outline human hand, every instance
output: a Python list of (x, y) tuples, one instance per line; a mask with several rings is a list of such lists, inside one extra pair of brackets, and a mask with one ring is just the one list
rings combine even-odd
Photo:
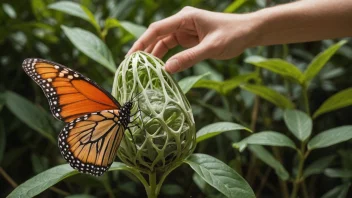
[(255, 25), (250, 14), (227, 14), (207, 11), (191, 7), (185, 7), (179, 12), (172, 16), (157, 22), (152, 23), (147, 30), (134, 44), (127, 54), (130, 54), (139, 50), (143, 50), (161, 58), (171, 49), (179, 45), (187, 49), (171, 57), (165, 64), (165, 70), (170, 73), (178, 72), (190, 67), (199, 62), (205, 59), (211, 58), (220, 60), (227, 59), (237, 56), (242, 53), (244, 49), (251, 46), (256, 34), (254, 30)]

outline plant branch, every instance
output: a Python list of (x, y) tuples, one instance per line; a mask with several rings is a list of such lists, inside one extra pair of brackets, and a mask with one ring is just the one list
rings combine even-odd
[(293, 189), (291, 194), (291, 198), (296, 198), (300, 185), (304, 180), (303, 176), (302, 178), (304, 165), (305, 160), (309, 153), (309, 150), (307, 153), (305, 150), (306, 145), (306, 141), (305, 141), (301, 143), (301, 147), (299, 151), (298, 149), (299, 159), (299, 161), (298, 170), (296, 178), (293, 183)]
[(0, 168), (0, 173), (14, 189), (15, 188), (19, 185), (6, 173), (6, 172), (1, 166)]
[(305, 110), (308, 115), (310, 115), (309, 101), (308, 96), (308, 88), (306, 83), (305, 82), (302, 86), (303, 102), (304, 102)]

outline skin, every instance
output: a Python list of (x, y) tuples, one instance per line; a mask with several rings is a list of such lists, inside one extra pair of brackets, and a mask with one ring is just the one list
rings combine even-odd
[(232, 14), (212, 12), (191, 7), (186, 7), (176, 14), (157, 22), (152, 23), (147, 30), (134, 44), (128, 53), (129, 54), (139, 50), (143, 50), (161, 58), (171, 49), (179, 45), (187, 49), (171, 57), (165, 64), (165, 70), (170, 73), (174, 73), (184, 70), (205, 59), (212, 59), (223, 60), (232, 58), (241, 54), (245, 49), (250, 47), (303, 42), (346, 37), (352, 36), (352, 0), (302, 0), (294, 2), (260, 10), (252, 13), (242, 14)]

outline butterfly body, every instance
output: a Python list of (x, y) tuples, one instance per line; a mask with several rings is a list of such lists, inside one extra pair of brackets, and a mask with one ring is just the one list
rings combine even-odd
[(129, 126), (132, 106), (132, 102), (128, 101), (122, 107), (117, 100), (93, 81), (81, 74), (71, 69), (57, 63), (41, 59), (33, 58), (24, 60), (22, 66), (24, 70), (42, 89), (48, 99), (51, 111), (54, 117), (67, 123), (59, 135), (58, 144), (61, 153), (71, 166), (81, 172), (90, 174), (98, 177), (108, 170), (114, 160), (116, 153), (125, 131)]

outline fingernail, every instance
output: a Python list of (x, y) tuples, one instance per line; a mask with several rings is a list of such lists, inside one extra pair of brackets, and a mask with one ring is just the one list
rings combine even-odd
[(180, 70), (180, 68), (181, 68), (178, 60), (177, 59), (173, 59), (166, 62), (166, 70), (170, 73), (174, 73)]

